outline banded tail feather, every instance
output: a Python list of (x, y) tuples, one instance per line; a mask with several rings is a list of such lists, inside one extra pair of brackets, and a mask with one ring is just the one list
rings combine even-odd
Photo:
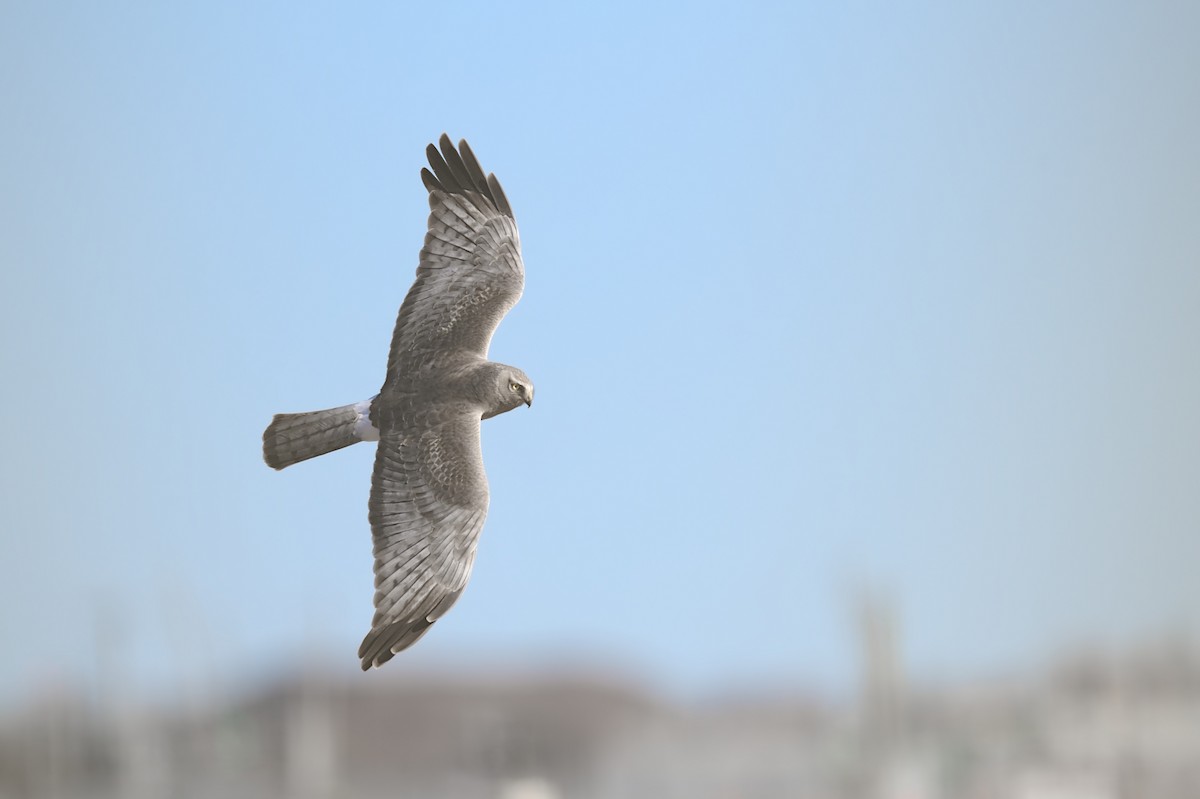
[(363, 441), (378, 440), (378, 432), (369, 421), (369, 409), (372, 400), (319, 411), (275, 415), (263, 435), (263, 456), (266, 464), (277, 470)]

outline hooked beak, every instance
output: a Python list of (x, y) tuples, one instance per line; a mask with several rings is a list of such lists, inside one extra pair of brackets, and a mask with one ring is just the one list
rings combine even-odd
[(531, 407), (533, 399), (533, 393), (531, 389), (525, 398), (525, 403), (527, 407)]

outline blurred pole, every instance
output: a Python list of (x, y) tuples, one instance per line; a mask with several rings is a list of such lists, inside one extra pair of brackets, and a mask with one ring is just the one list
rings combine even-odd
[(332, 716), (329, 686), (316, 675), (310, 672), (301, 676), (296, 701), (290, 704), (285, 728), (285, 767), (289, 795), (295, 799), (329, 799), (334, 796), (337, 785), (337, 741)]
[(114, 783), (117, 796), (138, 799), (162, 796), (170, 783), (169, 753), (166, 749), (139, 697), (134, 696), (126, 655), (128, 621), (119, 604), (110, 594), (96, 603), (94, 613), (98, 706), (103, 724), (111, 727), (114, 746)]
[(860, 728), (861, 767), (857, 793), (872, 799), (888, 799), (899, 796), (928, 796), (928, 793), (911, 791), (903, 760), (902, 743), (903, 685), (894, 611), (889, 602), (872, 592), (863, 592), (858, 599), (858, 629), (861, 649)]
[(862, 663), (861, 688), (861, 707), (863, 730), (868, 748), (882, 756), (895, 747), (901, 734), (902, 723), (903, 681), (899, 659), (895, 615), (890, 604), (871, 594), (864, 594), (859, 601), (858, 616)]

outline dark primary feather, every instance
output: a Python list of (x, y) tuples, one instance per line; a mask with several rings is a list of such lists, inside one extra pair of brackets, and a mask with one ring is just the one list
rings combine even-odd
[(426, 152), (433, 174), (428, 169), (422, 168), (422, 179), (427, 190), (461, 194), (471, 190), (485, 196), (499, 212), (511, 218), (514, 214), (495, 175), (485, 175), (471, 149), (465, 140), (460, 141), (459, 151), (455, 149), (449, 137), (444, 133), (439, 140), (440, 150), (432, 144), (428, 145)]
[(440, 150), (431, 144), (427, 151), (431, 169), (422, 169), (422, 180), (429, 191), (430, 213), (427, 232), (414, 283), (401, 306), (391, 344), (384, 393), (398, 385), (404, 373), (425, 367), (485, 357), (492, 335), (506, 312), (517, 302), (524, 287), (524, 271), (517, 228), (509, 203), (494, 175), (486, 175), (464, 140), (456, 150), (447, 135), (440, 138)]

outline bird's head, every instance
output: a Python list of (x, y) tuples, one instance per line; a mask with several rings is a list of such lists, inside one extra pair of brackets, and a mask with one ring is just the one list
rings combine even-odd
[(485, 418), (509, 411), (521, 405), (531, 406), (533, 400), (534, 390), (533, 384), (529, 377), (521, 370), (514, 367), (504, 366), (495, 371), (495, 380), (492, 411), (484, 414)]

